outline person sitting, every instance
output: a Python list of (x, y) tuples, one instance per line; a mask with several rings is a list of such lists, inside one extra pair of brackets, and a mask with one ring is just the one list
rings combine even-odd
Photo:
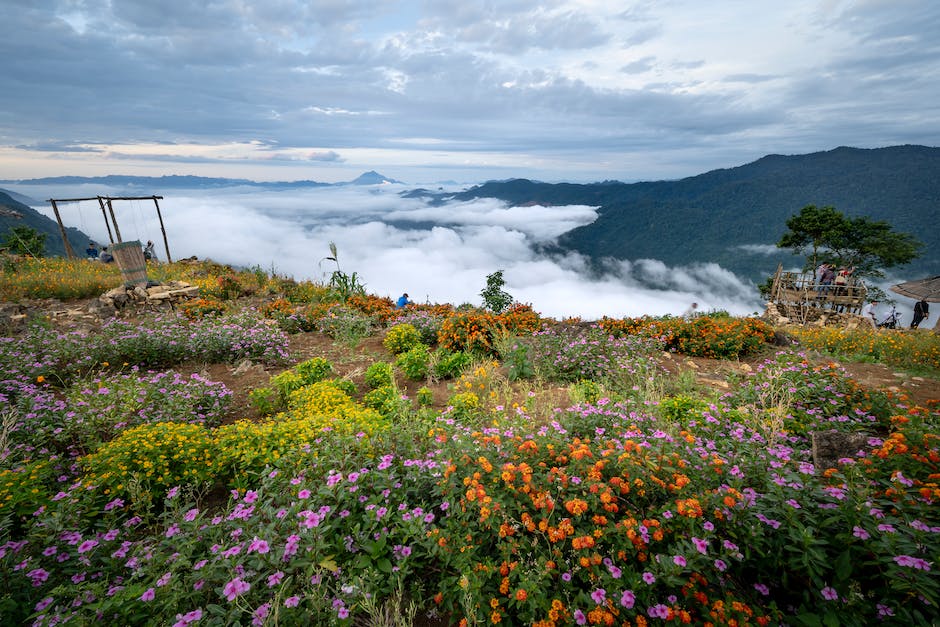
[(691, 320), (696, 316), (697, 312), (698, 304), (697, 302), (693, 302), (682, 314), (682, 318), (686, 320)]
[(114, 256), (109, 252), (107, 247), (103, 247), (100, 254), (98, 258), (100, 262), (105, 263), (109, 263), (114, 262)]
[(397, 308), (402, 309), (408, 305), (413, 303), (409, 298), (408, 293), (403, 293), (403, 295), (399, 297), (396, 304)]
[(99, 251), (96, 246), (95, 242), (90, 242), (86, 250), (86, 254), (87, 258), (92, 259), (97, 259), (99, 256)]
[(157, 259), (155, 251), (154, 244), (151, 240), (148, 240), (146, 245), (143, 250), (145, 260), (152, 260), (156, 261)]

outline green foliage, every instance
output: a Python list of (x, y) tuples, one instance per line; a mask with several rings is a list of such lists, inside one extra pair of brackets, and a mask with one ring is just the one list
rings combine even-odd
[(473, 358), (471, 354), (463, 351), (452, 352), (446, 349), (439, 349), (433, 354), (434, 372), (435, 376), (444, 379), (457, 378), (472, 364)]
[(316, 330), (337, 340), (350, 344), (354, 344), (364, 338), (372, 335), (376, 325), (374, 318), (354, 309), (344, 306), (337, 305), (330, 308), (326, 314), (316, 319)]
[(426, 379), (429, 373), (431, 360), (431, 353), (429, 348), (422, 344), (417, 344), (409, 350), (398, 355), (395, 364), (410, 380), (419, 381)]
[(293, 368), (302, 378), (305, 384), (310, 384), (318, 382), (329, 377), (333, 372), (333, 366), (328, 360), (322, 357), (315, 357), (298, 364)]
[(384, 386), (388, 386), (393, 384), (394, 378), (392, 365), (387, 362), (374, 362), (367, 368), (364, 376), (367, 387), (371, 389), (375, 389)]
[(487, 276), (486, 282), (486, 286), (480, 293), (485, 308), (497, 314), (501, 313), (508, 309), (513, 303), (513, 297), (507, 292), (503, 290), (505, 283), (503, 276), (503, 271), (499, 270)]
[(402, 398), (401, 394), (393, 384), (375, 388), (364, 395), (363, 402), (366, 406), (377, 411), (384, 416), (391, 418), (405, 415), (409, 407), (408, 401)]
[[(865, 216), (850, 218), (830, 206), (818, 208), (814, 205), (807, 205), (797, 215), (791, 216), (786, 223), (788, 230), (781, 238), (777, 245), (783, 248), (790, 248), (799, 254), (808, 248), (812, 251), (804, 269), (813, 270), (823, 261), (832, 262), (839, 266), (855, 267), (855, 276), (883, 277), (882, 268), (888, 268), (908, 263), (918, 256), (923, 245), (910, 234), (895, 232), (888, 222), (874, 220)], [(826, 250), (820, 257), (820, 249)]]
[(270, 387), (259, 387), (251, 390), (248, 395), (250, 404), (261, 416), (270, 416), (284, 408), (280, 392)]
[(335, 296), (343, 303), (347, 302), (352, 296), (363, 296), (366, 294), (365, 289), (365, 284), (361, 282), (356, 272), (349, 274), (341, 270), (338, 258), (337, 248), (334, 242), (330, 242), (329, 246), (331, 254), (327, 259), (336, 263), (337, 268), (331, 275), (329, 282), (329, 286)]
[(389, 328), (383, 341), (383, 346), (392, 353), (396, 355), (407, 351), (422, 342), (421, 335), (417, 329), (412, 325), (408, 323), (401, 323)]
[(434, 401), (434, 396), (432, 390), (425, 386), (423, 386), (417, 390), (416, 396), (416, 400), (419, 405), (424, 407), (428, 407), (432, 405)]
[(570, 386), (569, 394), (573, 402), (578, 403), (596, 403), (602, 395), (602, 388), (599, 382), (583, 379)]
[(38, 232), (37, 230), (27, 226), (18, 226), (10, 228), (5, 237), (4, 244), (12, 253), (37, 257), (43, 257), (45, 253), (46, 234)]

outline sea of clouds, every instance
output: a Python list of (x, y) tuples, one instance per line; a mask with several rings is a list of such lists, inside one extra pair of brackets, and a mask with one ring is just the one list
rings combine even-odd
[[(450, 201), (436, 206), (421, 198), (401, 198), (405, 186), (346, 186), (284, 191), (262, 191), (252, 188), (174, 192), (159, 202), (173, 260), (194, 256), (236, 266), (258, 267), (297, 279), (327, 281), (338, 265), (329, 259), (331, 242), (336, 244), (339, 270), (356, 275), (369, 293), (395, 298), (406, 291), (414, 302), (483, 304), (480, 295), (489, 274), (502, 269), (506, 290), (518, 301), (531, 304), (541, 314), (558, 318), (576, 315), (591, 321), (605, 316), (679, 315), (696, 301), (700, 311), (718, 309), (742, 316), (763, 310), (756, 286), (711, 262), (671, 268), (656, 260), (605, 260), (600, 271), (579, 254), (545, 252), (560, 234), (597, 219), (596, 209), (588, 206), (511, 207), (498, 200)], [(159, 259), (167, 258), (153, 201), (113, 202), (123, 239), (154, 240)], [(63, 221), (106, 243), (107, 233), (97, 201), (59, 205)], [(64, 197), (130, 194), (87, 187), (62, 190)], [(15, 190), (38, 197), (51, 191), (25, 188)], [(52, 217), (48, 204), (34, 207)], [(85, 242), (74, 247), (84, 251)]]

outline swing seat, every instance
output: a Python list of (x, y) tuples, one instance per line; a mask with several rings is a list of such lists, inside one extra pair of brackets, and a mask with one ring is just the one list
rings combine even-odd
[(110, 249), (121, 271), (125, 287), (144, 286), (148, 283), (146, 263), (140, 241), (135, 240), (112, 245)]

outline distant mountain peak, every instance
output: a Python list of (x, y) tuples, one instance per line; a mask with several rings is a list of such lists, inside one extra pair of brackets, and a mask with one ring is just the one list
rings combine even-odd
[(402, 182), (383, 175), (373, 170), (364, 173), (349, 183), (355, 185), (368, 185), (391, 184), (402, 184)]

